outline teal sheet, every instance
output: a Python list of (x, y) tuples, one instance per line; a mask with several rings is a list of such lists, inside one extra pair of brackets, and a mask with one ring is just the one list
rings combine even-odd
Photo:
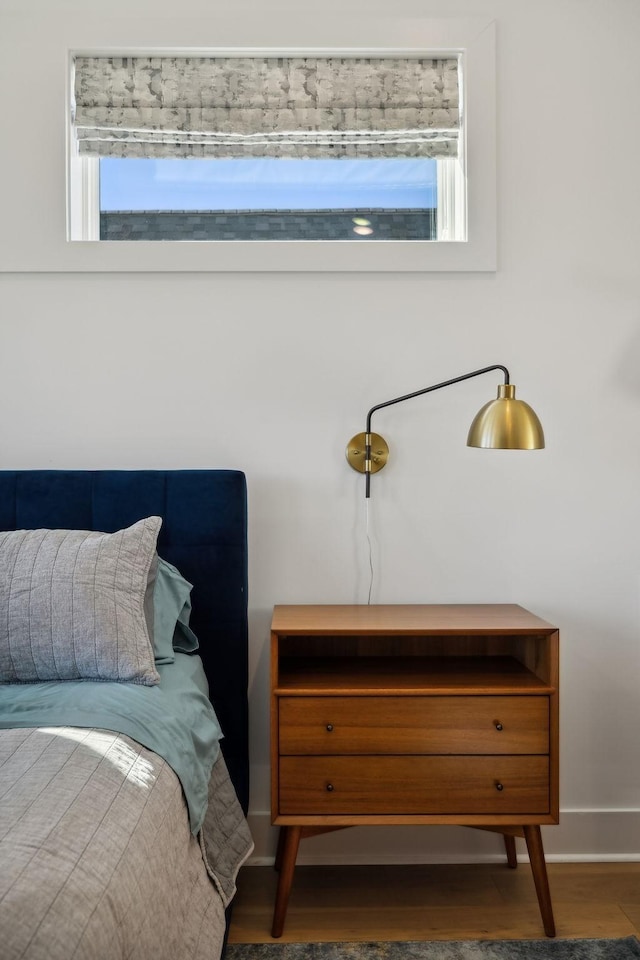
[(213, 764), (218, 756), (221, 731), (213, 709), (208, 699), (208, 687), (200, 656), (175, 653), (175, 663), (157, 666), (161, 680), (157, 687), (131, 683), (74, 681), (4, 684), (0, 687), (0, 728), (69, 726), (105, 729), (127, 735), (163, 758), (172, 768), (180, 779), (187, 802), (192, 833), (196, 834), (201, 827), (207, 807), (209, 778)]

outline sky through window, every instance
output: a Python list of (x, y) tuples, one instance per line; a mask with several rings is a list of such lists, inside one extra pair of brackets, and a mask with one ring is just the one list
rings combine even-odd
[(230, 159), (208, 160), (102, 158), (100, 162), (100, 210), (305, 210), (374, 208), (387, 209), (430, 209), (436, 206), (436, 161), (430, 158), (346, 159)]

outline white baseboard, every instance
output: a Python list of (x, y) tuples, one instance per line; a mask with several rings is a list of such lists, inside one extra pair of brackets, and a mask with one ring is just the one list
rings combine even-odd
[[(308, 838), (301, 843), (297, 864), (300, 864), (462, 863), (500, 861), (504, 859), (504, 848), (500, 836), (488, 832), (460, 827), (364, 826)], [(550, 861), (640, 861), (640, 809), (620, 810), (562, 810), (559, 825), (542, 828), (546, 859)], [(271, 826), (269, 812), (249, 812), (249, 823), (255, 843), (255, 851), (248, 863), (254, 865), (267, 865), (273, 863), (278, 830)], [(517, 840), (518, 858), (527, 859), (525, 843)]]

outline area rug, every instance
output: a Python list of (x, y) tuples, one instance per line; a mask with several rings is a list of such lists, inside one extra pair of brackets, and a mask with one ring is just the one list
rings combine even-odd
[(635, 936), (618, 939), (523, 940), (483, 941), (369, 942), (287, 943), (228, 944), (224, 960), (638, 960), (640, 956), (640, 941)]

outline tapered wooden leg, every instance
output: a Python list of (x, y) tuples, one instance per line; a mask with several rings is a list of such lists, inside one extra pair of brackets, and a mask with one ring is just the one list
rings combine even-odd
[(281, 868), (285, 835), (285, 828), (279, 828), (278, 840), (274, 863), (274, 868), (278, 873)]
[(554, 937), (556, 933), (552, 906), (540, 827), (536, 825), (524, 825), (524, 833), (530, 860), (534, 882), (545, 932), (548, 937)]
[(517, 866), (517, 860), (515, 839), (513, 836), (504, 834), (504, 840), (508, 867), (515, 869)]
[(281, 827), (279, 847), (281, 847), (280, 862), (280, 870), (274, 911), (271, 937), (277, 938), (282, 935), (285, 921), (290, 892), (291, 889), (302, 828), (297, 826)]

